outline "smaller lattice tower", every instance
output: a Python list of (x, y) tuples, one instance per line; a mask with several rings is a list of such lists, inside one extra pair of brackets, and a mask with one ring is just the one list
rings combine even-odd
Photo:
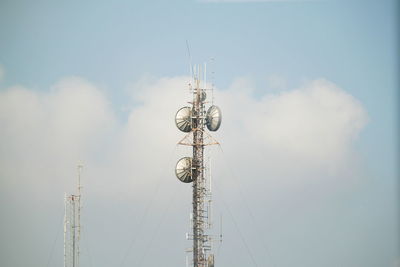
[[(217, 131), (221, 123), (221, 110), (216, 106), (212, 104), (213, 88), (207, 88), (206, 77), (206, 66), (203, 70), (198, 66), (194, 66), (192, 80), (188, 87), (193, 96), (193, 100), (189, 102), (190, 106), (183, 107), (176, 112), (175, 122), (178, 129), (188, 134), (177, 144), (189, 146), (193, 147), (192, 156), (182, 158), (177, 162), (175, 171), (178, 179), (185, 183), (192, 183), (193, 194), (192, 197), (192, 204), (191, 223), (192, 233), (187, 235), (188, 239), (193, 240), (193, 247), (188, 251), (192, 252), (192, 267), (214, 267), (214, 254), (211, 253), (212, 247), (212, 237), (208, 232), (212, 226), (211, 219), (211, 193), (210, 172), (206, 170), (207, 165), (204, 159), (204, 148), (209, 145), (218, 144), (207, 131)], [(211, 92), (210, 102), (207, 99), (207, 93)], [(206, 110), (206, 105), (210, 106)], [(204, 76), (203, 80), (199, 77)]]
[(64, 211), (65, 209), (64, 218), (64, 267), (79, 267), (80, 248), (80, 244), (81, 226), (80, 222), (81, 210), (81, 188), (82, 188), (80, 183), (81, 179), (81, 171), (83, 167), (82, 165), (78, 165), (77, 190), (76, 194), (67, 195), (65, 192), (64, 203)]

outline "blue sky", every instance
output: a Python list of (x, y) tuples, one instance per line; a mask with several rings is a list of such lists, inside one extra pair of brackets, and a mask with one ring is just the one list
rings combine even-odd
[[(344, 102), (340, 105), (359, 126), (349, 129), (338, 122), (340, 135), (337, 140), (346, 144), (346, 160), (336, 162), (336, 156), (328, 155), (325, 159), (333, 158), (329, 176), (350, 176), (359, 177), (349, 187), (341, 186), (321, 196), (314, 195), (306, 201), (304, 215), (296, 214), (296, 209), (282, 200), (290, 192), (277, 186), (282, 192), (271, 199), (280, 205), (265, 204), (266, 211), (257, 213), (256, 217), (263, 220), (272, 215), (279, 216), (278, 207), (288, 205), (288, 214), (284, 215), (285, 221), (270, 224), (272, 242), (277, 245), (270, 250), (276, 266), (320, 266), (327, 259), (338, 259), (327, 266), (400, 266), (398, 231), (399, 188), (398, 179), (399, 62), (398, 43), (399, 8), (397, 1), (352, 1), (329, 0), (317, 1), (117, 1), (17, 1), (0, 2), (0, 69), (0, 92), (4, 97), (18, 85), (35, 95), (41, 105), (63, 103), (69, 94), (64, 95), (64, 88), (86, 88), (95, 99), (95, 105), (106, 120), (94, 119), (95, 115), (87, 117), (89, 122), (111, 130), (98, 138), (109, 145), (93, 146), (84, 151), (72, 152), (64, 162), (70, 162), (78, 154), (94, 165), (93, 169), (100, 170), (100, 163), (113, 161), (111, 156), (100, 156), (104, 151), (120, 153), (123, 160), (125, 151), (113, 151), (111, 139), (131, 134), (130, 123), (135, 122), (143, 107), (151, 109), (158, 98), (152, 92), (157, 92), (156, 85), (166, 90), (180, 81), (177, 77), (187, 76), (189, 68), (186, 41), (189, 41), (193, 63), (208, 62), (208, 68), (214, 72), (216, 86), (220, 91), (221, 101), (230, 115), (231, 105), (238, 104), (237, 109), (250, 109), (249, 102), (263, 112), (287, 111), (282, 103), (299, 93), (304, 97), (314, 99), (311, 91), (295, 91), (301, 88), (327, 88), (325, 92), (338, 92), (337, 99)], [(346, 254), (340, 244), (331, 244), (313, 262), (311, 254), (303, 257), (294, 253), (293, 248), (301, 244), (302, 233), (310, 238), (307, 251), (314, 251), (332, 237), (323, 229), (335, 229), (347, 242), (346, 248), (353, 251), (353, 257), (333, 256)], [(20, 207), (12, 190), (25, 183), (26, 173), (17, 174), (10, 170), (2, 172), (3, 193), (14, 197), (11, 206)], [(12, 106), (1, 110), (3, 128), (16, 133), (16, 140), (34, 140), (35, 133), (26, 137), (8, 121), (19, 120)], [(20, 166), (23, 152), (15, 145), (1, 151), (1, 166)], [(234, 134), (226, 130), (218, 137), (223, 145), (225, 139), (227, 151), (237, 152), (233, 147), (233, 135), (242, 140), (245, 132)], [(306, 162), (298, 169), (305, 170), (298, 176), (321, 175), (320, 167)], [(269, 266), (257, 247), (258, 243), (249, 236), (249, 242), (254, 241), (254, 254), (260, 266)], [(251, 142), (244, 154), (269, 155)], [(23, 267), (25, 263), (11, 256), (2, 255), (4, 263)], [(258, 202), (252, 196), (258, 181), (254, 180), (243, 194), (251, 201)], [(132, 199), (114, 201), (120, 204), (120, 220), (130, 221), (122, 215)], [(237, 216), (249, 235), (254, 235), (239, 208)], [(53, 222), (49, 210), (54, 211), (59, 207), (52, 206), (36, 212), (45, 212), (48, 226)], [(271, 136), (264, 136), (261, 127), (254, 136), (270, 145)], [(27, 101), (14, 104), (15, 109), (29, 110), (29, 100), (21, 98)], [(27, 117), (27, 124), (40, 125), (39, 117)], [(279, 224), (291, 227), (290, 221), (297, 221), (300, 226), (287, 231)], [(242, 95), (235, 88), (240, 86), (247, 90), (243, 95), (243, 103), (235, 101)], [(311, 234), (309, 227), (317, 229), (326, 239)], [(70, 139), (69, 131), (60, 131), (64, 141)], [(43, 247), (43, 254), (52, 240), (50, 233)], [(103, 199), (104, 195), (96, 193), (92, 188), (93, 199)], [(116, 251), (125, 249), (122, 241), (112, 249)], [(280, 106), (272, 111), (264, 109), (267, 104)], [(101, 248), (94, 245), (94, 255), (101, 256)], [(102, 200), (92, 202), (92, 209), (97, 210)], [(4, 146), (10, 142), (5, 134), (0, 141)], [(45, 190), (44, 194), (55, 200), (58, 196)], [(179, 263), (179, 253), (171, 257), (173, 263)], [(132, 136), (146, 136), (146, 133), (132, 131)], [(318, 181), (310, 186), (325, 187), (324, 182)], [(275, 170), (269, 174), (277, 173), (283, 177), (291, 175)], [(58, 168), (52, 175), (61, 174), (65, 167)], [(319, 200), (327, 206), (310, 204)], [(36, 195), (27, 186), (25, 193)], [(50, 152), (42, 158), (55, 158)], [(181, 135), (177, 132), (171, 138), (179, 139)], [(7, 160), (8, 152), (16, 157)], [(304, 196), (296, 191), (295, 195), (300, 199)], [(53, 110), (53, 104), (42, 109)], [(75, 118), (73, 114), (59, 118)], [(221, 254), (221, 262), (229, 258)], [(88, 127), (89, 133), (98, 126)], [(263, 175), (255, 170), (254, 177)], [(87, 218), (89, 224), (96, 215)], [(137, 206), (146, 201), (144, 196)], [(7, 207), (2, 207), (4, 212), (10, 212)], [(5, 251), (14, 251), (9, 245)], [(79, 77), (71, 82), (69, 77)], [(42, 184), (51, 185), (46, 179)], [(244, 171), (238, 168), (238, 176)], [(308, 179), (303, 185), (311, 185)], [(358, 237), (349, 237), (353, 232)], [(263, 209), (261, 204), (255, 210)], [(234, 125), (225, 129), (235, 129)]]
[[(187, 72), (186, 39), (190, 42), (194, 62), (205, 61), (214, 56), (218, 85), (223, 88), (228, 86), (233, 77), (249, 75), (261, 86), (266, 75), (274, 73), (284, 76), (292, 86), (297, 86), (301, 80), (325, 77), (344, 87), (365, 104), (373, 120), (381, 125), (374, 130), (390, 138), (379, 138), (380, 144), (374, 144), (374, 150), (393, 154), (393, 145), (385, 142), (394, 139), (395, 116), (397, 55), (396, 12), (395, 1), (295, 1), (248, 3), (204, 3), (200, 1), (150, 2), (117, 1), (113, 3), (71, 1), (67, 3), (48, 1), (29, 2), (19, 1), (10, 4), (3, 2), (1, 21), (2, 41), (0, 45), (2, 63), (8, 72), (2, 86), (21, 84), (36, 88), (45, 88), (64, 76), (77, 75), (82, 76), (107, 88), (109, 95), (118, 103), (124, 99), (124, 87), (146, 74), (157, 76), (174, 76)], [(377, 138), (370, 137), (369, 142), (373, 144)]]

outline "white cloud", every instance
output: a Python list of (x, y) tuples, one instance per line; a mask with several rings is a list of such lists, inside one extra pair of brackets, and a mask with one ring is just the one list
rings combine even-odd
[[(108, 201), (116, 201), (141, 210), (153, 196), (164, 204), (171, 194), (180, 189), (180, 202), (170, 209), (182, 209), (182, 199), (190, 195), (190, 186), (180, 183), (174, 176), (174, 164), (179, 158), (190, 154), (190, 148), (176, 148), (176, 143), (185, 135), (176, 129), (174, 122), (174, 113), (191, 99), (187, 87), (188, 77), (179, 77), (156, 79), (143, 79), (132, 86), (132, 108), (126, 121), (122, 122), (118, 120), (105, 95), (100, 89), (87, 81), (75, 77), (61, 80), (47, 92), (37, 92), (21, 87), (12, 87), (0, 92), (0, 158), (1, 196), (6, 198), (10, 206), (18, 206), (19, 213), (13, 216), (4, 205), (2, 214), (7, 214), (7, 225), (19, 220), (22, 229), (39, 232), (52, 220), (34, 216), (44, 207), (48, 210), (58, 210), (52, 206), (60, 208), (64, 191), (72, 192), (75, 181), (75, 166), (81, 159), (85, 165), (83, 180), (86, 201), (94, 207)], [(295, 90), (265, 95), (261, 98), (253, 98), (254, 85), (247, 79), (238, 78), (227, 90), (215, 91), (215, 103), (222, 108), (223, 120), (220, 130), (212, 135), (222, 143), (223, 155), (217, 147), (211, 148), (215, 157), (214, 172), (219, 186), (224, 188), (225, 197), (235, 202), (242, 201), (237, 196), (238, 186), (227, 169), (233, 167), (236, 174), (245, 186), (241, 190), (251, 189), (250, 201), (255, 197), (257, 205), (253, 210), (264, 210), (264, 202), (273, 203), (281, 198), (278, 186), (291, 184), (284, 189), (298, 192), (290, 197), (296, 202), (307, 201), (307, 196), (301, 193), (303, 184), (322, 183), (326, 185), (327, 167), (333, 181), (343, 179), (343, 171), (354, 159), (353, 142), (367, 121), (367, 115), (361, 104), (353, 97), (331, 82), (321, 79), (313, 81)], [(113, 238), (120, 235), (123, 248), (114, 245), (116, 251), (125, 250), (126, 234), (121, 221), (109, 215), (112, 211), (97, 207), (103, 224), (109, 223), (116, 232), (103, 243), (119, 244)], [(36, 238), (22, 235), (16, 238), (8, 235), (6, 240), (26, 245), (20, 252), (31, 251), (29, 246), (35, 244)], [(153, 218), (164, 205), (160, 204), (152, 214)], [(101, 231), (101, 225), (93, 225), (91, 229)], [(286, 199), (279, 204), (286, 207), (290, 201)], [(323, 190), (331, 190), (332, 186), (325, 186)], [(14, 263), (24, 260), (16, 257)], [(23, 219), (31, 216), (29, 222)], [(49, 244), (53, 239), (47, 236)], [(39, 251), (31, 254), (40, 255)]]
[(49, 93), (40, 93), (21, 87), (13, 87), (0, 92), (0, 123), (2, 130), (0, 136), (3, 148), (0, 155), (1, 161), (2, 177), (10, 177), (4, 182), (13, 184), (24, 183), (29, 183), (32, 188), (48, 190), (64, 178), (67, 168), (87, 156), (100, 145), (109, 129), (114, 126), (115, 119), (107, 101), (102, 93), (90, 83), (78, 78), (70, 78), (57, 83)]
[[(10, 88), (0, 93), (0, 115), (2, 150), (0, 164), (7, 177), (17, 176), (21, 179), (33, 181), (44, 188), (50, 188), (49, 182), (54, 176), (65, 177), (66, 168), (81, 160), (90, 164), (89, 169), (97, 177), (91, 185), (104, 194), (132, 195), (128, 191), (135, 186), (142, 186), (145, 190), (161, 173), (160, 168), (172, 176), (174, 161), (191, 152), (183, 148), (173, 149), (177, 141), (184, 136), (174, 127), (173, 116), (179, 107), (187, 104), (190, 96), (186, 88), (188, 77), (176, 77), (155, 80), (145, 79), (132, 86), (133, 100), (137, 104), (131, 111), (127, 122), (119, 123), (104, 94), (89, 82), (78, 78), (70, 78), (57, 83), (49, 93), (39, 93), (20, 87)], [(367, 116), (361, 104), (353, 97), (332, 83), (322, 79), (313, 81), (295, 90), (266, 95), (259, 99), (252, 97), (253, 85), (246, 79), (237, 79), (228, 90), (216, 92), (215, 101), (222, 108), (224, 120), (220, 131), (213, 134), (227, 151), (229, 160), (235, 164), (251, 166), (254, 173), (263, 173), (262, 166), (270, 165), (269, 172), (287, 172), (286, 163), (291, 160), (291, 169), (295, 172), (302, 171), (306, 173), (328, 167), (334, 171), (344, 165), (353, 154), (352, 144), (367, 121)], [(119, 172), (118, 178), (110, 186), (109, 177)], [(46, 166), (53, 166), (52, 171), (46, 171)], [(169, 160), (171, 149), (175, 156)]]
[[(223, 107), (224, 115), (223, 139), (231, 143), (233, 149), (233, 144), (239, 140), (247, 146), (254, 148), (265, 156), (282, 157), (283, 162), (294, 159), (297, 164), (303, 163), (308, 168), (330, 165), (336, 165), (351, 155), (353, 142), (367, 121), (367, 115), (361, 104), (353, 97), (332, 83), (321, 79), (309, 83), (298, 89), (274, 94), (268, 94), (259, 99), (253, 98), (247, 91), (229, 90), (221, 92), (216, 97)], [(272, 157), (270, 160), (275, 161)], [(234, 83), (233, 87), (237, 87)]]
[(317, 161), (322, 160), (336, 160), (348, 152), (354, 139), (366, 123), (366, 115), (360, 103), (350, 95), (346, 93), (332, 83), (324, 80), (316, 80), (302, 88), (276, 95), (265, 96), (261, 101), (255, 104), (254, 110), (256, 114), (249, 119), (249, 123), (253, 129), (252, 134), (270, 148), (287, 152), (309, 160)]

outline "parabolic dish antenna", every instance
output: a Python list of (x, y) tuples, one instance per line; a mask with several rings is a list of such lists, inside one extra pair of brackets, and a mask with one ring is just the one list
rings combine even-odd
[(184, 107), (180, 109), (176, 112), (175, 122), (178, 129), (184, 132), (190, 132), (192, 128), (191, 118), (192, 114), (191, 108), (189, 107)]
[(175, 171), (177, 178), (181, 181), (185, 183), (189, 183), (193, 181), (192, 170), (192, 158), (190, 157), (186, 157), (182, 158), (177, 162)]
[(206, 116), (206, 124), (207, 128), (211, 131), (217, 131), (219, 128), (221, 124), (222, 118), (222, 114), (220, 109), (218, 106), (212, 105), (208, 110)]

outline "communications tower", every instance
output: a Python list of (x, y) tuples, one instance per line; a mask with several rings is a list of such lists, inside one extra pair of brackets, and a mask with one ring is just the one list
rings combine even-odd
[(82, 165), (78, 165), (77, 190), (76, 194), (67, 195), (65, 192), (64, 203), (64, 207), (65, 211), (64, 218), (64, 267), (79, 267), (80, 246), (81, 224), (80, 226), (81, 202), (81, 186), (80, 182), (81, 178), (81, 171), (83, 167)]
[[(212, 89), (207, 89), (206, 78), (206, 69), (204, 66), (204, 73), (198, 65), (194, 70), (193, 79), (193, 84), (189, 84), (189, 88), (193, 96), (193, 100), (189, 102), (190, 106), (183, 107), (176, 112), (175, 122), (178, 129), (188, 134), (177, 144), (193, 147), (193, 153), (191, 157), (183, 157), (177, 162), (175, 172), (178, 179), (185, 183), (192, 183), (193, 193), (192, 200), (193, 210), (191, 215), (192, 233), (187, 237), (193, 240), (193, 246), (190, 250), (193, 254), (193, 267), (214, 267), (214, 256), (211, 252), (211, 244), (212, 238), (207, 232), (211, 227), (211, 187), (210, 178), (206, 174), (206, 165), (204, 159), (204, 148), (209, 145), (218, 144), (207, 131), (216, 131), (220, 128), (222, 118), (220, 108), (207, 101), (207, 91), (212, 91)], [(204, 75), (203, 81), (199, 78)], [(208, 109), (206, 110), (206, 105), (210, 105)]]

